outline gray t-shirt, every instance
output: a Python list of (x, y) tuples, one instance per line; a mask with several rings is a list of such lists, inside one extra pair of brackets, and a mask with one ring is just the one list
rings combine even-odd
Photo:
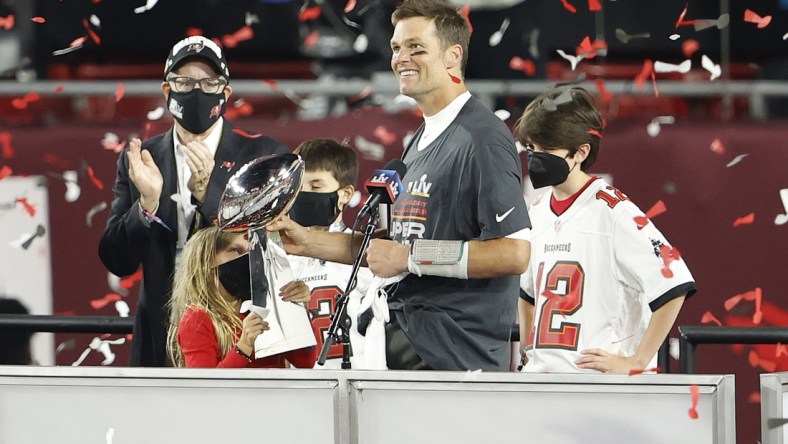
[[(396, 241), (409, 244), (416, 239), (455, 240), (484, 240), (500, 238), (531, 227), (522, 193), (521, 163), (511, 133), (506, 125), (475, 98), (471, 98), (444, 132), (421, 152), (415, 149), (424, 127), (419, 129), (403, 159), (408, 169), (403, 181), (405, 189), (391, 209), (391, 236)], [(509, 345), (510, 331), (516, 316), (516, 307), (519, 290), (519, 276), (467, 280), (430, 276), (409, 275), (389, 291), (389, 307), (422, 360), (432, 369), (455, 370), (508, 370), (510, 352)]]

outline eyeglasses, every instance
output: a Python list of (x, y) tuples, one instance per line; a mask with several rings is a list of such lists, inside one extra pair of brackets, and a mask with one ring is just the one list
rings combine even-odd
[(195, 79), (187, 77), (174, 77), (167, 80), (170, 86), (170, 87), (177, 92), (186, 93), (191, 91), (194, 89), (195, 85), (199, 83), (201, 91), (208, 94), (216, 94), (222, 92), (228, 83), (224, 78), (209, 78)]

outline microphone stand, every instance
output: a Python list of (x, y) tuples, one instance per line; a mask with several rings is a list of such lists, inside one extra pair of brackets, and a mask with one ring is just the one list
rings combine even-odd
[(336, 309), (334, 314), (331, 318), (332, 320), (319, 356), (317, 363), (322, 366), (325, 362), (330, 348), (336, 343), (341, 343), (343, 347), (341, 369), (351, 369), (350, 356), (351, 348), (349, 332), (353, 322), (347, 312), (347, 305), (350, 294), (355, 288), (357, 284), (357, 277), (361, 262), (364, 256), (377, 224), (378, 216), (377, 207), (370, 211), (370, 216), (367, 223), (364, 228), (363, 237), (358, 254), (354, 260), (352, 271), (346, 289), (338, 298), (336, 302)]

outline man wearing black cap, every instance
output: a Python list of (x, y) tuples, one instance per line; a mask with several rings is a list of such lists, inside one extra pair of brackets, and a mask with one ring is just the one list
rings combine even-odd
[(229, 81), (229, 70), (221, 48), (203, 36), (191, 36), (174, 45), (166, 61), (161, 88), (169, 109), (175, 120), (173, 128), (144, 142), (134, 138), (119, 158), (112, 207), (99, 247), (99, 256), (109, 271), (118, 276), (132, 275), (142, 264), (143, 276), (135, 319), (130, 365), (135, 366), (166, 366), (166, 334), (169, 317), (168, 303), (174, 274), (180, 252), (190, 234), (196, 229), (210, 225), (216, 218), (219, 201), (229, 178), (246, 163), (260, 156), (289, 152), (286, 146), (266, 136), (252, 138), (239, 135), (231, 124), (222, 118), (232, 91)]

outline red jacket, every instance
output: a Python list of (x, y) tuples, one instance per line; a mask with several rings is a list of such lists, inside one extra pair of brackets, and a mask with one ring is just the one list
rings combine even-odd
[[(212, 321), (204, 310), (195, 306), (190, 306), (184, 314), (178, 325), (178, 342), (182, 349), (186, 368), (286, 368), (285, 359), (297, 368), (312, 368), (316, 362), (317, 352), (315, 347), (304, 348), (254, 360), (250, 362), (233, 348), (226, 355), (222, 356)], [(244, 319), (247, 314), (239, 314), (240, 319)], [(240, 338), (236, 335), (235, 342)]]

